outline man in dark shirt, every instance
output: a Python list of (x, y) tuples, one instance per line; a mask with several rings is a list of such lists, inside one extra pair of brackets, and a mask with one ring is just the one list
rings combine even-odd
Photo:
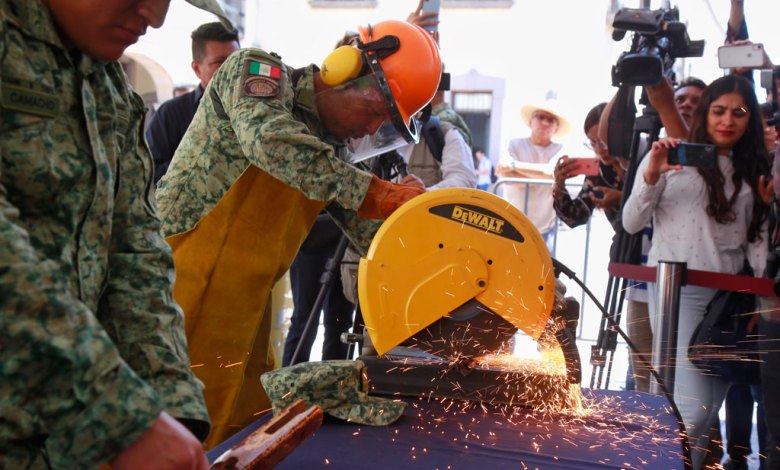
[(213, 75), (230, 54), (239, 48), (237, 31), (227, 31), (220, 22), (201, 24), (191, 35), (193, 60), (191, 66), (200, 82), (195, 90), (167, 101), (161, 105), (152, 119), (146, 131), (145, 136), (154, 159), (154, 182), (156, 183), (166, 172), (169, 164), (197, 109), (204, 91)]

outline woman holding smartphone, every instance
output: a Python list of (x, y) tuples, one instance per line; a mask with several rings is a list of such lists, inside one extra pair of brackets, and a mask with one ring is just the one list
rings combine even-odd
[[(602, 208), (610, 222), (614, 221), (619, 209), (622, 192), (624, 169), (619, 165), (619, 160), (608, 155), (606, 146), (598, 137), (598, 131), (600, 118), (607, 104), (601, 103), (589, 111), (584, 122), (584, 131), (589, 141), (586, 145), (597, 154), (598, 165), (596, 174), (589, 174), (580, 170), (580, 159), (563, 156), (557, 163), (553, 172), (555, 183), (553, 189), (554, 208), (559, 218), (572, 228), (586, 223), (595, 208)], [(577, 196), (572, 199), (565, 186), (565, 181), (569, 178), (580, 174), (586, 174), (585, 180)]]
[[(729, 75), (712, 82), (704, 91), (693, 117), (689, 138), (692, 143), (714, 144), (717, 149), (717, 165), (708, 168), (667, 164), (668, 150), (681, 144), (680, 139), (668, 138), (654, 142), (651, 151), (638, 167), (632, 192), (623, 209), (623, 226), (630, 233), (637, 233), (652, 219), (654, 226), (653, 238), (648, 258), (648, 266), (656, 266), (659, 260), (685, 262), (690, 269), (733, 274), (740, 272), (747, 258), (756, 276), (763, 274), (767, 252), (767, 229), (768, 205), (761, 200), (761, 176), (768, 173), (769, 165), (764, 143), (761, 115), (752, 84), (741, 76)], [(706, 307), (717, 290), (695, 286), (684, 286), (681, 291), (678, 330), (674, 395), (688, 430), (694, 469), (700, 468), (705, 458), (710, 438), (709, 434), (729, 386), (729, 382), (701, 371), (688, 360), (687, 349), (692, 333), (704, 316)], [(655, 285), (649, 284), (650, 313), (662, 314), (655, 311)]]

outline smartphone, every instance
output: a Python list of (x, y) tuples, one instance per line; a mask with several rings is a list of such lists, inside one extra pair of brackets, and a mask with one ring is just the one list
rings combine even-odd
[(600, 167), (600, 158), (590, 157), (592, 158), (574, 158), (571, 160), (575, 162), (573, 169), (569, 172), (569, 176), (585, 175), (586, 176), (598, 176)]
[(740, 68), (751, 68), (756, 69), (771, 68), (771, 63), (761, 43), (752, 43), (754, 44), (732, 45), (725, 45), (718, 48), (718, 53), (719, 67), (723, 69)]
[[(440, 0), (423, 0), (422, 8), (421, 11), (425, 13), (435, 13), (436, 16), (430, 18), (437, 21), (440, 9)], [(438, 24), (427, 26), (423, 28), (430, 32), (437, 31), (438, 29)]]
[(699, 144), (683, 142), (676, 147), (668, 149), (667, 160), (668, 164), (673, 165), (678, 165), (700, 167), (714, 167), (716, 163), (716, 149), (715, 145), (709, 144)]

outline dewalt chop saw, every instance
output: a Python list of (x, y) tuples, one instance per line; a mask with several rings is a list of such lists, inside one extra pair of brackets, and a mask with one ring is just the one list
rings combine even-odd
[[(556, 282), (553, 261), (539, 232), (523, 214), (510, 203), (488, 192), (471, 189), (452, 188), (428, 192), (409, 201), (387, 219), (375, 236), (366, 257), (359, 260), (358, 291), (368, 342), (376, 354), (364, 352), (360, 359), (366, 363), (373, 393), (397, 395), (434, 396), (493, 402), (524, 402), (533, 405), (551, 395), (551, 390), (580, 382), (580, 362), (572, 330), (556, 319)], [(547, 338), (560, 345), (566, 369), (552, 381), (543, 370), (530, 371), (501, 361), (483, 362), (484, 357), (508, 357), (509, 345), (518, 328), (539, 342)]]

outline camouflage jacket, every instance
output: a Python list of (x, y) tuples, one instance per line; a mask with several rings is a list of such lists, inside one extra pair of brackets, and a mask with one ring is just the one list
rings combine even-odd
[[(195, 117), (177, 150), (166, 174), (160, 182), (156, 195), (166, 237), (192, 229), (220, 200), (249, 165), (254, 165), (313, 200), (330, 201), (327, 210), (363, 252), (367, 248), (380, 222), (357, 218), (356, 212), (364, 199), (372, 176), (338, 158), (337, 153), (344, 150), (343, 143), (330, 139), (319, 119), (313, 80), (314, 66), (306, 67), (296, 82), (292, 81), (293, 70), (283, 64), (277, 56), (257, 49), (243, 49), (231, 55), (213, 77), (205, 92)], [(253, 77), (248, 76), (253, 63), (269, 69), (268, 89), (251, 89)]]
[(140, 436), (163, 409), (175, 417), (190, 419), (206, 428), (207, 416), (200, 382), (191, 374), (181, 311), (172, 298), (173, 265), (170, 250), (162, 237), (152, 198), (152, 159), (142, 139), (143, 103), (130, 89), (119, 63), (101, 63), (63, 47), (50, 13), (40, 0), (0, 0), (0, 95), (2, 110), (0, 121), (0, 468), (92, 468), (110, 459)]

